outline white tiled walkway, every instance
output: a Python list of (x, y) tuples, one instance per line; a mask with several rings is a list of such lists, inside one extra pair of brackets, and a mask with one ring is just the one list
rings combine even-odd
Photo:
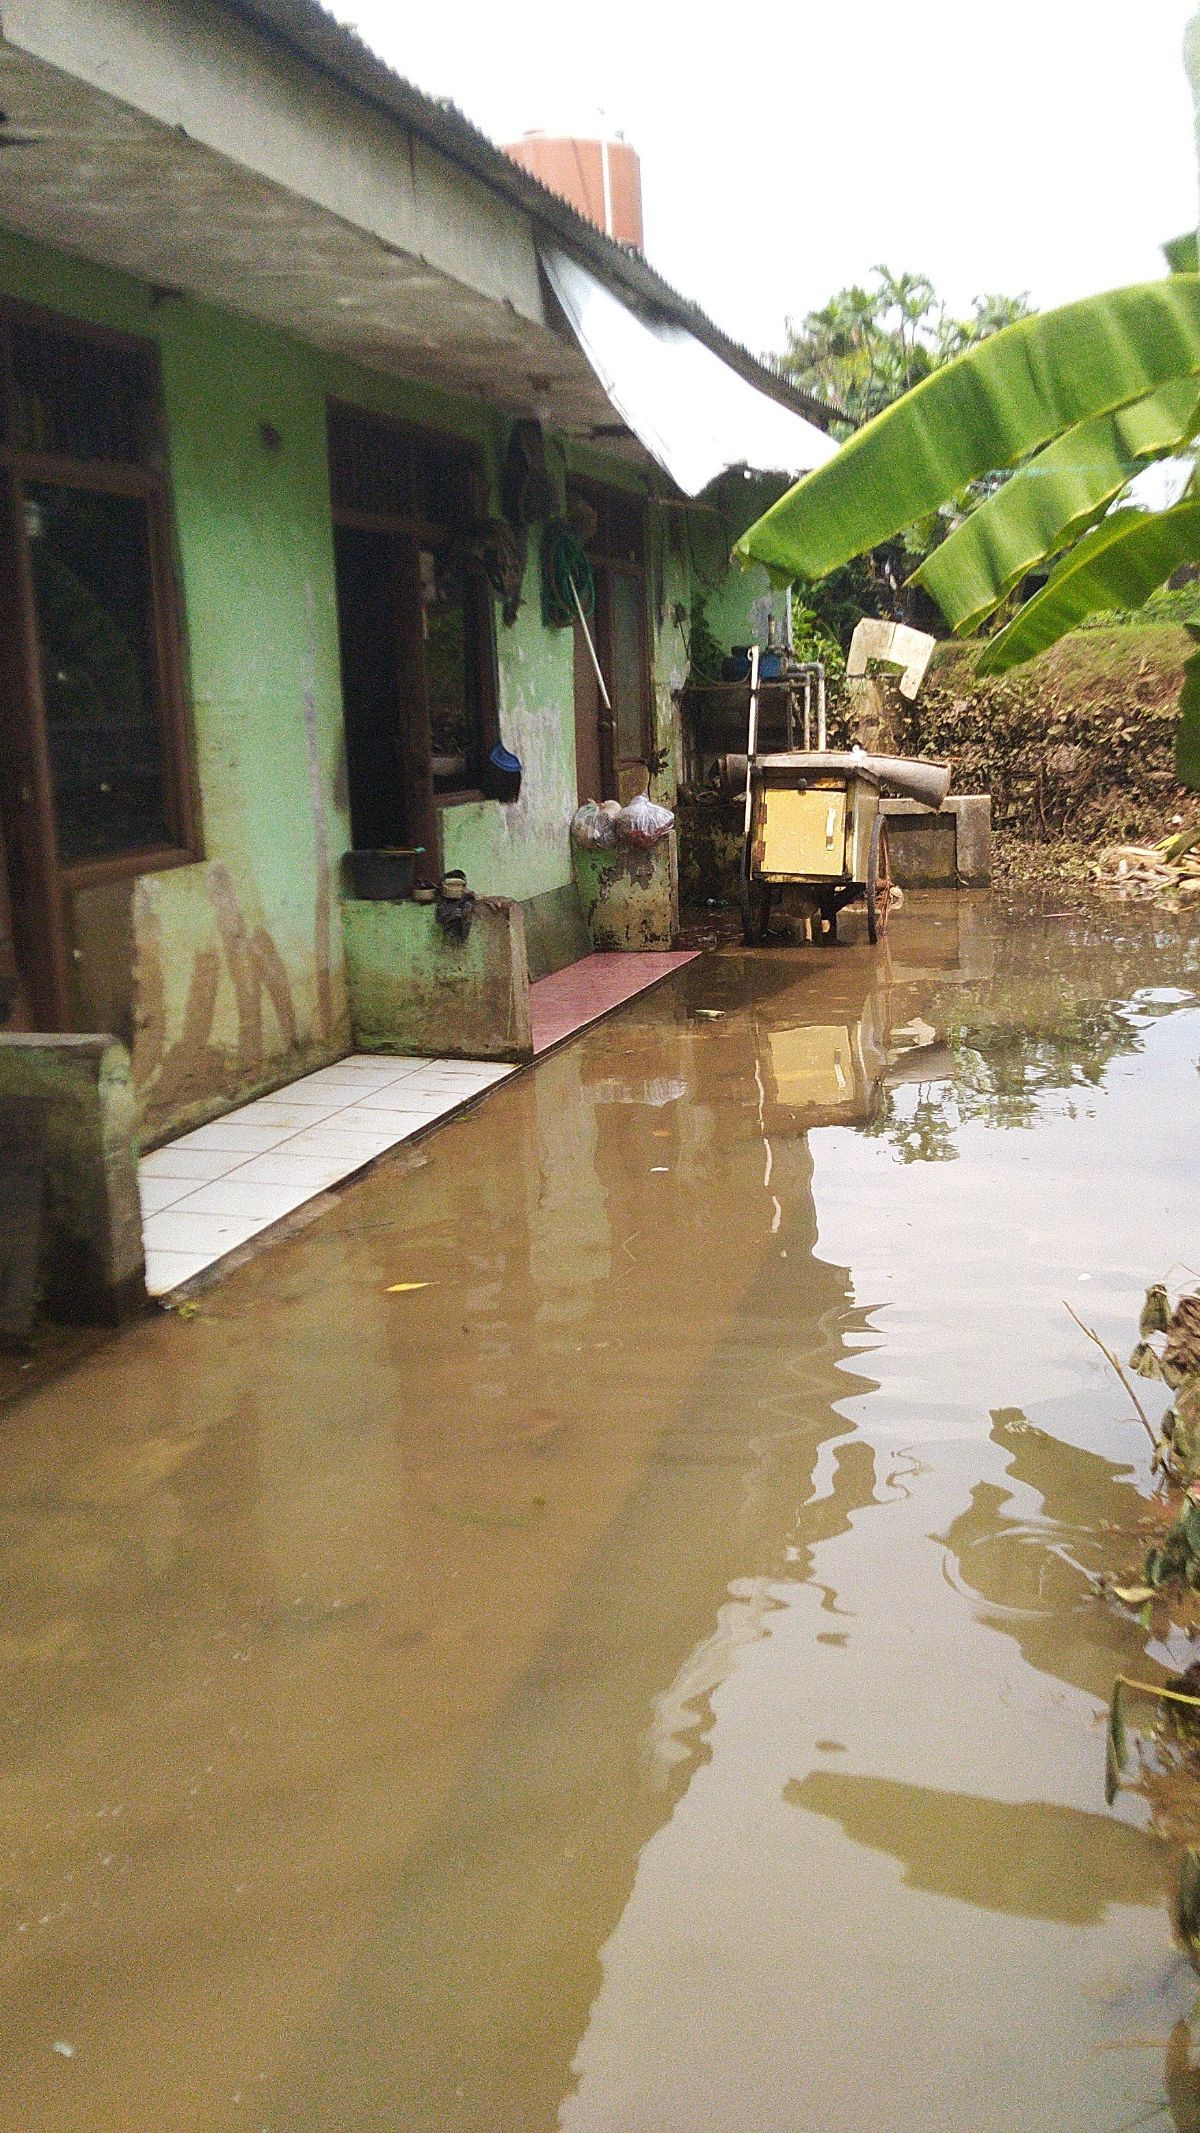
[(139, 1168), (148, 1289), (153, 1296), (168, 1293), (311, 1198), (514, 1071), (508, 1066), (462, 1061), (353, 1055), (191, 1132), (141, 1159)]

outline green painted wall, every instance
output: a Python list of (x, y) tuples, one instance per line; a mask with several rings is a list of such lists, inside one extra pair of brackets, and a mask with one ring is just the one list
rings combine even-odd
[[(481, 443), (495, 486), (508, 420), (480, 404), (363, 370), (276, 332), (0, 232), (0, 293), (152, 338), (160, 349), (189, 700), (204, 863), (145, 877), (120, 910), (79, 905), (82, 995), (112, 1003), (121, 989), (86, 966), (108, 940), (133, 941), (135, 975), (125, 1004), (145, 1128), (154, 1138), (346, 1047), (349, 1027), (339, 907), (341, 858), (349, 843), (325, 416), (327, 394), (464, 434)], [(512, 629), (496, 621), (501, 737), (526, 768), (521, 799), (511, 807), (473, 801), (443, 810), (444, 863), (464, 868), (477, 892), (523, 900), (549, 896), (572, 883), (568, 830), (576, 796), (572, 632), (542, 627), (536, 534), (531, 539), (525, 601)], [(731, 574), (727, 554), (741, 524), (707, 510), (684, 511), (649, 500), (648, 543), (656, 744), (668, 761), (651, 783), (655, 796), (671, 800), (679, 761), (676, 694), (686, 675), (686, 630), (675, 621), (700, 573), (717, 635), (732, 643), (746, 636), (757, 577)], [(590, 449), (552, 445), (552, 464), (647, 492), (645, 481)], [(746, 484), (745, 523), (763, 507), (756, 488)]]

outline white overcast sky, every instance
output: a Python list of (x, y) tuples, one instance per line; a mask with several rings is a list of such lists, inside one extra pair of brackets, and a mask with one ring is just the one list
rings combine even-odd
[(547, 0), (447, 0), (418, 9), (395, 0), (333, 0), (333, 9), (401, 73), (432, 94), (447, 96), (499, 143), (525, 132), (620, 130), (641, 154), (647, 255), (664, 275), (755, 350), (780, 347), (786, 315), (801, 316), (845, 283), (866, 278), (874, 262), (927, 273), (954, 309), (982, 291), (1028, 292), (1040, 307), (1164, 272), (1158, 243), (1197, 220), (1197, 184), (1190, 101), (1179, 55), (1189, 0), (821, 0), (786, 0), (779, 6), (618, 0), (588, 9)]

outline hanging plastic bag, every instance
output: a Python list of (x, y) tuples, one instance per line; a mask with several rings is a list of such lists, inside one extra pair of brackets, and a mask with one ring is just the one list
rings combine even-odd
[(573, 842), (584, 849), (605, 849), (613, 846), (616, 841), (616, 832), (613, 822), (602, 808), (593, 800), (587, 800), (580, 806), (572, 820), (570, 833)]
[(617, 815), (615, 827), (618, 839), (626, 843), (647, 848), (654, 845), (672, 829), (675, 817), (671, 811), (652, 802), (644, 793), (634, 799)]

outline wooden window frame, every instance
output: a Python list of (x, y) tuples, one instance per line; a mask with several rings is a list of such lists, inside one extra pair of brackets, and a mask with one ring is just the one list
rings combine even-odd
[[(421, 513), (362, 509), (337, 501), (336, 434), (339, 420), (358, 421), (387, 431), (414, 455), (453, 452), (460, 455), (466, 481), (482, 480), (486, 473), (482, 450), (476, 441), (387, 414), (334, 395), (326, 400), (332, 517), (334, 525), (387, 535), (410, 544), (415, 552), (436, 551), (451, 542), (457, 529), (453, 518), (435, 520)], [(467, 560), (463, 564), (469, 622), (468, 645), (468, 688), (473, 697), (473, 721), (478, 773), (499, 739), (498, 668), (494, 594), (482, 564)], [(433, 783), (431, 750), (428, 771), (433, 811), (486, 800), (480, 785), (472, 783), (438, 788)], [(428, 724), (427, 680), (421, 660), (422, 722)]]
[[(185, 691), (180, 589), (176, 567), (159, 352), (153, 340), (0, 297), (0, 508), (13, 515), (12, 543), (18, 562), (18, 622), (24, 642), (24, 679), (35, 742), (37, 797), (48, 827), (50, 872), (61, 890), (76, 890), (193, 863), (201, 857), (191, 726)], [(163, 775), (164, 803), (172, 834), (169, 841), (99, 858), (63, 863), (58, 854), (56, 809), (38, 646), (35, 598), (26, 537), (20, 517), (26, 485), (34, 483), (137, 498), (146, 504), (154, 711)], [(153, 448), (142, 461), (85, 458), (23, 449), (16, 437), (16, 392), (10, 336), (16, 326), (114, 349), (136, 357), (145, 369)]]

